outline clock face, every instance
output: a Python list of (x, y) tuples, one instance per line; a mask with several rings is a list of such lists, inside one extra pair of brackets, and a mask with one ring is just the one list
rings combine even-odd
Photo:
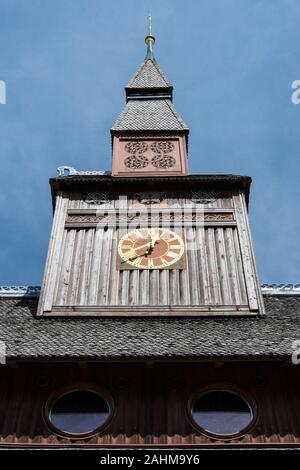
[(141, 228), (129, 232), (120, 239), (118, 245), (118, 252), (121, 259), (120, 266), (121, 269), (131, 268), (144, 269), (159, 269), (175, 267), (182, 258), (184, 251), (184, 243), (181, 237), (176, 233), (170, 230), (162, 228)]

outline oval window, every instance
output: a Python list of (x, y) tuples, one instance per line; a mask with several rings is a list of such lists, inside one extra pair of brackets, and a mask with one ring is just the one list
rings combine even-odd
[(254, 418), (254, 415), (251, 406), (239, 395), (231, 391), (221, 390), (215, 390), (204, 393), (193, 402), (191, 412), (193, 420), (200, 428), (208, 433), (218, 436), (227, 436), (239, 434), (245, 430), (250, 425)]
[(94, 391), (84, 390), (74, 390), (59, 396), (54, 402), (51, 407), (48, 414), (48, 418), (52, 426), (63, 433), (70, 434), (89, 434), (99, 429), (108, 419), (110, 415), (110, 407), (107, 401), (98, 393)]

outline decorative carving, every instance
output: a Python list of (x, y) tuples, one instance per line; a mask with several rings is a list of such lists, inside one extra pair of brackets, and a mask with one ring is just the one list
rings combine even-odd
[(174, 157), (170, 155), (162, 155), (164, 156), (156, 155), (158, 156), (153, 157), (151, 161), (152, 165), (157, 168), (171, 168), (176, 165), (176, 161)]
[(156, 141), (151, 144), (151, 148), (154, 153), (160, 153), (167, 154), (174, 150), (174, 145), (172, 142), (168, 141)]
[(191, 225), (199, 223), (203, 225), (203, 222), (230, 222), (234, 221), (234, 217), (233, 213), (208, 213), (186, 212), (182, 213), (181, 211), (175, 212), (164, 211), (160, 212), (151, 212), (146, 211), (131, 213), (122, 213), (84, 214), (69, 214), (66, 220), (66, 224), (86, 224), (117, 225), (123, 223), (129, 223), (134, 221), (138, 224), (148, 223), (151, 225), (155, 224), (174, 223), (177, 225)]
[(166, 141), (156, 141), (151, 144), (151, 150), (156, 154), (151, 160), (151, 164), (157, 168), (170, 168), (174, 166), (176, 162), (175, 158), (171, 155), (168, 154), (174, 150), (174, 145), (172, 142)]
[(262, 292), (263, 294), (268, 295), (286, 295), (284, 296), (290, 295), (294, 296), (296, 295), (300, 295), (300, 284), (262, 284), (261, 286)]
[(145, 214), (143, 218), (139, 213), (135, 214), (118, 214), (118, 219), (119, 223), (122, 222), (129, 222), (134, 220), (137, 219), (140, 221), (143, 220), (148, 220), (148, 214)]
[[(170, 154), (174, 149), (175, 147), (173, 143), (169, 141), (153, 141), (150, 147), (154, 155), (151, 159), (151, 163), (154, 167), (159, 168), (171, 168), (175, 166), (176, 162), (175, 158)], [(144, 155), (148, 148), (148, 144), (143, 141), (132, 141), (126, 143), (124, 149), (132, 155), (125, 158), (124, 163), (128, 168), (133, 169), (138, 169), (147, 167), (150, 163), (150, 160)]]
[(145, 153), (148, 149), (148, 144), (142, 141), (133, 141), (125, 144), (125, 149), (128, 153), (135, 154), (140, 154)]
[(104, 215), (68, 215), (67, 219), (66, 220), (67, 223), (78, 223), (76, 222), (85, 223), (96, 223), (106, 220), (104, 221), (112, 220), (116, 220), (116, 216), (112, 215), (108, 216), (107, 214), (102, 214)]
[(139, 158), (138, 159), (135, 155), (131, 155), (126, 158), (124, 162), (127, 167), (131, 169), (137, 169), (144, 168), (149, 165), (149, 160), (144, 156), (139, 156)]
[[(207, 221), (233, 221), (234, 219), (233, 213), (205, 213), (204, 216), (204, 220)], [(197, 217), (195, 217), (195, 220), (197, 220)], [(197, 216), (197, 214), (193, 214), (196, 216)]]
[(149, 162), (148, 158), (143, 155), (148, 149), (148, 145), (144, 142), (140, 141), (132, 141), (134, 142), (129, 142), (125, 144), (125, 147), (124, 147), (127, 152), (131, 154), (130, 156), (126, 157), (124, 162), (127, 167), (131, 169), (135, 169), (144, 168), (149, 164)]
[(85, 198), (85, 202), (89, 204), (95, 204), (99, 205), (107, 203), (110, 199), (109, 196), (110, 196), (108, 192), (90, 192), (86, 194)]
[(197, 204), (206, 204), (211, 203), (215, 201), (217, 196), (215, 193), (207, 191), (194, 191), (196, 192), (192, 192), (191, 199), (191, 201)]
[(40, 286), (0, 286), (0, 297), (39, 297), (40, 291)]
[(110, 172), (104, 170), (96, 171), (79, 171), (72, 167), (68, 166), (61, 166), (57, 168), (58, 174), (59, 172), (59, 177), (71, 176), (76, 175), (101, 175), (110, 174)]
[(148, 205), (153, 204), (160, 204), (163, 199), (165, 199), (165, 194), (161, 192), (141, 192), (136, 194), (136, 199), (142, 204)]

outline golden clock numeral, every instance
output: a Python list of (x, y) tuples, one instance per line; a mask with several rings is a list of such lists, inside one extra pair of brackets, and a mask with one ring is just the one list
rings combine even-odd
[(123, 256), (127, 258), (127, 259), (133, 257), (136, 253), (137, 252), (133, 249), (131, 249), (125, 252), (123, 250)]
[(138, 258), (133, 261), (132, 262), (133, 265), (137, 267), (140, 267), (141, 263), (143, 260), (143, 258), (141, 257), (139, 258)]
[(154, 263), (152, 259), (148, 259), (148, 268), (154, 268)]
[(138, 238), (143, 238), (143, 234), (142, 233), (138, 231), (134, 231), (133, 234)]
[(178, 242), (178, 238), (177, 237), (173, 237), (168, 239), (168, 243), (175, 241)]
[(161, 237), (165, 242), (170, 243), (170, 238), (169, 234), (163, 234)]
[(161, 258), (161, 262), (163, 265), (164, 266), (169, 266), (169, 262), (163, 258)]
[(179, 244), (175, 244), (169, 245), (170, 250), (171, 249), (179, 249), (180, 248), (180, 244), (178, 243)]
[(170, 251), (167, 253), (167, 257), (168, 256), (174, 259), (178, 257), (178, 253), (175, 253)]

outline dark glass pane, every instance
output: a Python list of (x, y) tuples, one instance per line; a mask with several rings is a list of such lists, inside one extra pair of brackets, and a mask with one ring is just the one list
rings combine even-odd
[(106, 401), (101, 396), (94, 392), (88, 391), (76, 391), (65, 394), (54, 403), (50, 413), (50, 420), (53, 425), (62, 431), (74, 434), (86, 433), (94, 430), (99, 427), (105, 422), (109, 415), (109, 407)]
[(252, 412), (247, 403), (239, 396), (234, 393), (223, 391), (213, 391), (201, 396), (195, 403), (192, 412), (193, 417), (196, 423), (204, 429), (209, 432), (222, 435), (229, 435), (237, 433), (243, 430), (252, 420)]

